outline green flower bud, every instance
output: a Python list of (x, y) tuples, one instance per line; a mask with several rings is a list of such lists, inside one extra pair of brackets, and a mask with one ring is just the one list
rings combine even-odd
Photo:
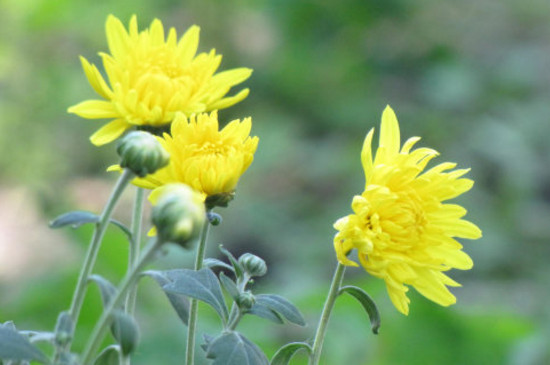
[(74, 324), (68, 312), (64, 311), (59, 314), (56, 325), (55, 330), (55, 340), (56, 344), (60, 346), (64, 346), (72, 340), (74, 329)]
[(267, 271), (267, 266), (264, 260), (257, 256), (249, 253), (244, 253), (238, 260), (241, 265), (248, 274), (252, 277), (259, 277), (265, 275)]
[(137, 346), (140, 336), (138, 327), (135, 319), (126, 313), (118, 310), (112, 314), (113, 320), (111, 327), (111, 332), (116, 341), (119, 343), (121, 351), (124, 356), (128, 356)]
[(245, 291), (245, 292), (240, 293), (236, 299), (236, 302), (239, 308), (243, 310), (247, 310), (251, 308), (255, 303), (255, 298), (253, 294), (249, 291)]
[(205, 223), (206, 215), (202, 195), (195, 191), (187, 185), (181, 184), (171, 184), (161, 188), (160, 195), (157, 199), (152, 214), (152, 219), (157, 231), (157, 234), (162, 241), (176, 243), (187, 249), (191, 240), (197, 236)]
[(143, 177), (154, 172), (168, 164), (169, 160), (169, 155), (156, 138), (149, 133), (141, 131), (132, 131), (118, 141), (117, 152), (121, 158), (120, 166), (123, 168), (128, 168), (138, 176)]

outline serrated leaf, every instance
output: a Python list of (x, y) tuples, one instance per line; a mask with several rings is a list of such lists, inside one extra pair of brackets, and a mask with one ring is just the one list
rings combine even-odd
[(106, 348), (99, 354), (94, 363), (94, 365), (119, 365), (119, 355), (117, 347), (118, 346), (112, 345)]
[[(188, 324), (189, 319), (190, 303), (189, 299), (185, 296), (180, 294), (170, 293), (164, 291), (172, 306), (176, 312), (178, 316), (186, 326)], [(147, 271), (142, 274), (152, 277), (161, 287), (171, 282), (163, 272), (159, 271)]]
[(210, 268), (220, 267), (226, 269), (227, 269), (234, 273), (235, 271), (233, 267), (220, 260), (213, 258), (206, 258), (203, 262), (203, 266)]
[(46, 364), (50, 363), (46, 356), (26, 338), (13, 329), (8, 325), (5, 324), (0, 327), (0, 359), (16, 361), (29, 361), (34, 360)]
[(88, 280), (95, 282), (98, 286), (100, 290), (102, 301), (104, 308), (107, 308), (112, 298), (117, 294), (118, 290), (115, 286), (106, 279), (99, 275), (95, 274), (90, 276)]
[(275, 354), (272, 359), (270, 365), (288, 365), (291, 359), (296, 353), (297, 351), (302, 350), (306, 350), (311, 355), (312, 350), (309, 344), (302, 342), (292, 342), (294, 343), (289, 343), (280, 348)]
[(206, 354), (206, 358), (214, 360), (212, 365), (269, 365), (269, 361), (263, 352), (253, 343), (241, 334), (240, 333), (231, 331), (222, 334), (211, 341)]
[(250, 309), (245, 312), (247, 314), (255, 315), (262, 318), (266, 319), (278, 324), (283, 324), (284, 322), (281, 316), (276, 312), (272, 310), (264, 304), (259, 304), (257, 301)]
[(236, 284), (222, 272), (219, 275), (220, 280), (224, 288), (235, 301), (239, 295), (239, 289), (238, 289)]
[(115, 339), (120, 346), (120, 350), (124, 356), (128, 355), (136, 348), (139, 341), (139, 328), (134, 318), (121, 310), (115, 310), (112, 315), (113, 320), (111, 326), (111, 331)]
[(170, 282), (162, 287), (167, 293), (171, 293), (185, 295), (204, 302), (212, 306), (223, 320), (227, 320), (228, 312), (223, 296), (219, 282), (215, 274), (209, 268), (204, 268), (198, 271), (185, 269), (171, 270), (165, 272)]
[(373, 299), (363, 290), (357, 287), (353, 286), (345, 286), (340, 289), (339, 294), (346, 293), (358, 300), (367, 313), (369, 317), (371, 324), (371, 329), (374, 334), (378, 334), (378, 332), (381, 322), (379, 312), (375, 303)]
[(303, 317), (297, 308), (293, 304), (283, 297), (278, 295), (272, 294), (260, 294), (256, 296), (256, 303), (265, 306), (270, 309), (280, 314), (290, 322), (301, 326), (305, 326), (305, 321)]
[(224, 245), (219, 245), (219, 249), (228, 259), (232, 265), (234, 269), (235, 274), (238, 279), (240, 279), (243, 277), (244, 269), (235, 257), (227, 250), (222, 246)]

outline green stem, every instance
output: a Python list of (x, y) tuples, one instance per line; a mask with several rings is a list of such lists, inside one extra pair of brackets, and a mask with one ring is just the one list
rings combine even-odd
[[(137, 187), (135, 197), (131, 228), (132, 234), (132, 239), (129, 246), (129, 254), (128, 271), (134, 268), (138, 261), (140, 252), (141, 236), (142, 224), (143, 206), (145, 191), (143, 188)], [(130, 315), (134, 313), (137, 293), (137, 286), (129, 290), (125, 303), (126, 312)]]
[(146, 247), (141, 258), (137, 263), (132, 270), (128, 271), (121, 283), (116, 294), (111, 300), (107, 308), (105, 308), (92, 333), (84, 351), (82, 357), (82, 365), (90, 365), (97, 350), (107, 331), (112, 319), (111, 315), (116, 308), (122, 303), (126, 296), (127, 291), (135, 284), (142, 270), (152, 257), (153, 255), (161, 244), (160, 240), (155, 239)]
[[(110, 196), (97, 224), (89, 245), (73, 296), (69, 312), (72, 321), (76, 324), (78, 319), (85, 295), (87, 283), (95, 263), (101, 242), (115, 206), (124, 190), (130, 181), (134, 178), (134, 174), (129, 170), (124, 170)], [(60, 350), (68, 351), (71, 344), (70, 342), (62, 349), (57, 349), (54, 358), (58, 359)]]
[(335, 301), (339, 294), (339, 292), (343, 279), (345, 270), (345, 266), (339, 263), (334, 274), (329, 292), (326, 300), (315, 336), (311, 355), (309, 361), (309, 365), (317, 365), (319, 362), (322, 348), (329, 320)]
[[(141, 246), (141, 242), (143, 207), (145, 192), (144, 188), (136, 187), (136, 191), (134, 203), (131, 227), (132, 237), (129, 243), (128, 272), (135, 268), (138, 263)], [(135, 310), (137, 294), (137, 285), (133, 285), (128, 292), (125, 301), (125, 312), (132, 316)], [(122, 352), (120, 352), (120, 357), (119, 361), (121, 365), (130, 365), (131, 361), (129, 356), (123, 356)]]
[[(191, 302), (191, 306), (189, 316), (188, 330), (187, 337), (186, 360), (185, 365), (194, 365), (195, 335), (197, 322), (198, 310), (198, 301), (192, 298)], [(206, 247), (206, 243), (210, 224), (207, 219), (203, 227), (200, 237), (199, 244), (197, 250), (194, 269), (198, 271), (202, 268), (205, 255)]]

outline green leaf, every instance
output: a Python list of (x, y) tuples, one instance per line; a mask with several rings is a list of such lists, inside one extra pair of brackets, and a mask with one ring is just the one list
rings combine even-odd
[[(171, 304), (178, 316), (185, 325), (188, 325), (190, 307), (190, 303), (189, 299), (185, 296), (180, 294), (171, 293), (164, 291)], [(160, 271), (154, 271), (150, 270), (143, 273), (143, 275), (149, 276), (155, 280), (161, 287), (170, 283), (170, 281), (164, 273)]]
[(275, 323), (279, 324), (283, 324), (284, 322), (281, 316), (276, 312), (272, 310), (264, 304), (259, 304), (257, 301), (250, 309), (245, 312), (247, 314), (255, 315), (262, 318), (267, 319)]
[(204, 268), (198, 271), (183, 269), (165, 271), (170, 282), (162, 287), (168, 293), (180, 294), (188, 296), (204, 302), (212, 306), (223, 320), (227, 320), (228, 312), (223, 296), (219, 282), (215, 274), (209, 268)]
[(12, 329), (13, 324), (8, 323), (0, 326), (0, 359), (16, 361), (29, 361), (34, 360), (44, 364), (48, 364), (50, 363), (48, 359), (39, 349), (29, 342), (29, 340), (20, 334), (13, 328)]
[[(70, 211), (72, 212), (65, 213), (59, 216), (53, 220), (49, 223), (50, 228), (56, 229), (64, 227), (70, 224), (73, 228), (77, 228), (83, 224), (92, 223), (98, 223), (101, 217), (94, 213), (85, 211)], [(127, 236), (132, 241), (132, 234), (130, 230), (122, 223), (114, 219), (110, 219), (110, 222), (122, 230)]]
[(111, 331), (115, 339), (120, 346), (120, 350), (124, 356), (128, 355), (136, 348), (139, 341), (139, 328), (134, 318), (121, 310), (115, 310), (112, 315), (113, 321), (111, 325)]
[(100, 221), (100, 217), (98, 215), (91, 212), (83, 211), (70, 211), (72, 212), (65, 213), (59, 216), (53, 220), (49, 223), (50, 228), (60, 228), (65, 226), (70, 225), (74, 228), (76, 228), (83, 224), (90, 223), (97, 223)]
[(219, 245), (219, 250), (228, 258), (234, 269), (235, 274), (238, 279), (242, 278), (244, 273), (244, 269), (235, 257), (227, 250), (222, 246), (224, 245)]
[(220, 280), (222, 284), (225, 289), (233, 299), (234, 300), (236, 300), (239, 295), (239, 289), (238, 289), (236, 284), (222, 272), (219, 275)]
[(118, 346), (114, 345), (111, 345), (106, 348), (99, 354), (94, 363), (94, 365), (119, 365), (119, 359)]
[(292, 342), (294, 343), (289, 343), (285, 345), (278, 350), (273, 357), (271, 361), (271, 365), (288, 365), (288, 364), (297, 351), (302, 350), (306, 350), (311, 355), (312, 350), (310, 345), (306, 343), (302, 342)]
[(256, 296), (256, 304), (262, 305), (280, 314), (290, 322), (301, 326), (305, 326), (305, 321), (303, 317), (297, 308), (285, 298), (281, 296), (273, 294), (260, 294)]
[(230, 331), (221, 334), (210, 342), (206, 354), (206, 358), (214, 360), (212, 365), (269, 365), (269, 361), (263, 352), (253, 343), (241, 334), (237, 332)]
[(339, 294), (346, 293), (352, 296), (359, 301), (359, 302), (368, 314), (371, 324), (371, 329), (374, 334), (378, 334), (378, 332), (381, 322), (379, 312), (375, 303), (373, 299), (363, 290), (357, 287), (353, 286), (345, 286), (340, 289)]
[(227, 269), (234, 273), (235, 271), (233, 267), (220, 260), (213, 258), (206, 258), (203, 262), (203, 266), (210, 268), (220, 267), (226, 269)]
[(117, 294), (118, 290), (115, 286), (106, 279), (99, 275), (95, 274), (90, 276), (88, 280), (96, 283), (99, 287), (104, 308), (107, 308), (112, 298)]

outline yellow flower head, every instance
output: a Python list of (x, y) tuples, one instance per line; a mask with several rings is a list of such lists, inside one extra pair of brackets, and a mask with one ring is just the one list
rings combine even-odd
[(68, 108), (69, 112), (90, 119), (114, 118), (90, 137), (93, 144), (102, 145), (111, 142), (132, 126), (162, 126), (172, 122), (177, 112), (189, 114), (226, 108), (244, 99), (249, 93), (248, 89), (242, 90), (233, 96), (225, 97), (231, 88), (247, 79), (253, 70), (246, 68), (238, 68), (214, 74), (220, 65), (222, 55), (216, 55), (215, 50), (205, 53), (196, 54), (199, 40), (199, 26), (192, 26), (178, 41), (175, 29), (171, 27), (166, 38), (161, 20), (155, 19), (148, 29), (138, 32), (136, 15), (131, 18), (128, 31), (117, 17), (109, 14), (106, 24), (106, 33), (110, 54), (100, 53), (108, 80), (108, 84), (95, 66), (81, 56), (81, 61), (87, 78), (93, 88), (104, 100), (88, 100)]
[(401, 148), (399, 125), (393, 110), (388, 106), (383, 112), (379, 145), (373, 160), (371, 148), (373, 129), (366, 135), (361, 156), (366, 179), (365, 191), (354, 198), (352, 204), (353, 214), (339, 219), (333, 226), (339, 231), (335, 236), (334, 245), (339, 263), (350, 266), (359, 266), (345, 256), (353, 249), (357, 249), (360, 263), (371, 275), (384, 279), (390, 298), (397, 309), (404, 314), (408, 314), (409, 299), (406, 294), (409, 285), (429, 299), (443, 306), (454, 304), (456, 299), (445, 286), (457, 286), (461, 285), (442, 273), (452, 268), (466, 270), (474, 266), (471, 258), (461, 250), (462, 246), (454, 237), (476, 239), (481, 237), (481, 230), (472, 223), (461, 219), (468, 211), (459, 205), (442, 203), (471, 189), (473, 181), (462, 177), (469, 169), (453, 170), (457, 164), (445, 162), (425, 171), (427, 163), (439, 153), (429, 148), (410, 149), (421, 138), (412, 136)]
[(233, 192), (241, 175), (245, 172), (251, 163), (258, 144), (258, 137), (250, 137), (251, 123), (251, 118), (245, 118), (242, 122), (238, 120), (233, 120), (220, 131), (218, 125), (217, 112), (215, 111), (210, 114), (203, 114), (193, 115), (188, 119), (182, 114), (178, 114), (171, 126), (171, 135), (165, 133), (163, 138), (157, 137), (170, 156), (170, 161), (167, 166), (150, 175), (133, 180), (133, 184), (150, 189), (155, 189), (169, 183), (177, 182), (186, 184), (208, 197)]

